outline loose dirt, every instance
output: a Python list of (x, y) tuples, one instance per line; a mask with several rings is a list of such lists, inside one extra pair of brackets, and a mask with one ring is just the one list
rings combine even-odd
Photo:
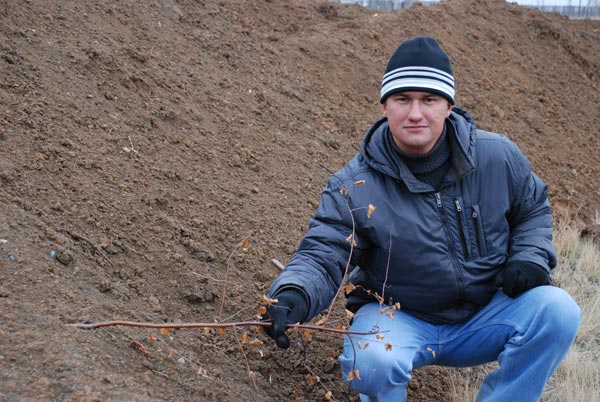
[[(228, 331), (172, 330), (114, 327), (85, 331), (66, 324), (117, 319), (161, 323), (255, 320), (261, 298), (280, 270), (270, 260), (287, 261), (302, 237), (327, 178), (356, 153), (364, 130), (381, 114), (377, 93), (387, 60), (399, 43), (415, 35), (433, 35), (451, 56), (457, 83), (457, 103), (470, 111), (481, 128), (504, 133), (517, 142), (530, 159), (536, 172), (549, 184), (551, 200), (557, 214), (583, 226), (591, 223), (599, 211), (600, 135), (600, 21), (576, 21), (495, 0), (452, 0), (432, 6), (385, 12), (310, 0), (284, 1), (260, 0), (222, 1), (163, 0), (131, 1), (0, 1), (0, 400), (22, 401), (325, 401), (329, 391), (336, 401), (358, 401), (342, 382), (337, 361), (343, 337), (331, 333), (294, 334), (291, 350), (278, 351), (265, 335), (245, 327)], [(417, 371), (409, 388), (411, 401), (449, 401), (452, 388), (447, 369), (435, 367)], [(333, 314), (344, 322), (341, 304)]]

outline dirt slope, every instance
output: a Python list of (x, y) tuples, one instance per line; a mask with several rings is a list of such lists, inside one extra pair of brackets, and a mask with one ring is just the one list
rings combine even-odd
[[(230, 321), (255, 319), (260, 298), (279, 271), (269, 260), (287, 261), (304, 233), (326, 179), (357, 151), (364, 130), (379, 116), (378, 89), (385, 63), (399, 42), (422, 33), (436, 37), (451, 56), (457, 81), (457, 102), (471, 111), (480, 127), (505, 133), (522, 147), (540, 176), (548, 183), (556, 211), (588, 224), (599, 209), (600, 21), (573, 21), (497, 1), (452, 0), (435, 6), (383, 13), (312, 0), (284, 1), (260, 0), (225, 1), (159, 0), (137, 1), (0, 1), (0, 399), (11, 401), (322, 401), (329, 390), (337, 401), (356, 401), (341, 380), (336, 358), (343, 341), (337, 334), (312, 333), (312, 340), (296, 338), (292, 350), (278, 352), (264, 335), (247, 328), (249, 341), (264, 340), (264, 346), (244, 345), (244, 355), (232, 329), (223, 334), (192, 329), (168, 332), (115, 326), (90, 332), (67, 327), (67, 323), (120, 319), (151, 322)], [(413, 401), (447, 401), (450, 386), (442, 368), (417, 371), (409, 393)], [(229, 266), (229, 284), (223, 300), (224, 278)], [(246, 249), (237, 247), (244, 238), (250, 242)]]

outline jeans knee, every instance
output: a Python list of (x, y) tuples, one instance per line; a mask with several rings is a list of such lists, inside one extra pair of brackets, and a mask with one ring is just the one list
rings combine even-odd
[(412, 369), (412, 358), (402, 353), (395, 353), (388, 351), (384, 344), (378, 343), (373, 343), (368, 346), (368, 348), (356, 349), (345, 347), (344, 352), (339, 358), (340, 363), (344, 380), (347, 381), (352, 389), (366, 395), (373, 395), (385, 388), (392, 386), (401, 386), (407, 383), (411, 379), (410, 372)]
[(572, 297), (565, 291), (557, 287), (549, 286), (540, 288), (541, 297), (539, 297), (540, 309), (543, 315), (543, 319), (546, 323), (545, 327), (552, 333), (548, 335), (555, 337), (557, 342), (568, 341), (572, 341), (576, 334), (580, 324), (580, 316), (581, 312), (579, 307)]

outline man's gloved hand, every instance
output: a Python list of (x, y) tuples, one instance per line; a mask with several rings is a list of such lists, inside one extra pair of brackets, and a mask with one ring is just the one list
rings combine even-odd
[(301, 322), (306, 318), (308, 311), (308, 303), (303, 293), (299, 290), (289, 288), (281, 291), (274, 296), (279, 302), (271, 304), (267, 308), (267, 312), (262, 318), (263, 321), (271, 321), (273, 326), (264, 327), (265, 333), (270, 337), (275, 340), (276, 344), (279, 348), (287, 349), (290, 345), (289, 339), (286, 334), (286, 323), (294, 324)]
[(548, 285), (551, 283), (550, 276), (546, 269), (534, 263), (523, 261), (514, 261), (505, 267), (502, 275), (503, 277), (503, 292), (512, 298), (515, 298), (525, 291), (539, 286)]

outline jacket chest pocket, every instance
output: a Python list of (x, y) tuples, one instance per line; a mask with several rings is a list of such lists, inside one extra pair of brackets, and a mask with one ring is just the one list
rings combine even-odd
[(467, 260), (471, 260), (488, 255), (488, 249), (479, 205), (465, 206), (462, 200), (456, 198), (454, 201), (454, 209), (456, 214), (456, 218), (458, 235), (464, 258)]
[(473, 205), (471, 208), (471, 222), (472, 220), (474, 234), (473, 237), (475, 241), (476, 248), (480, 256), (484, 256), (488, 254), (488, 248), (486, 242), (486, 238), (483, 227), (482, 216), (480, 210), (479, 205)]

